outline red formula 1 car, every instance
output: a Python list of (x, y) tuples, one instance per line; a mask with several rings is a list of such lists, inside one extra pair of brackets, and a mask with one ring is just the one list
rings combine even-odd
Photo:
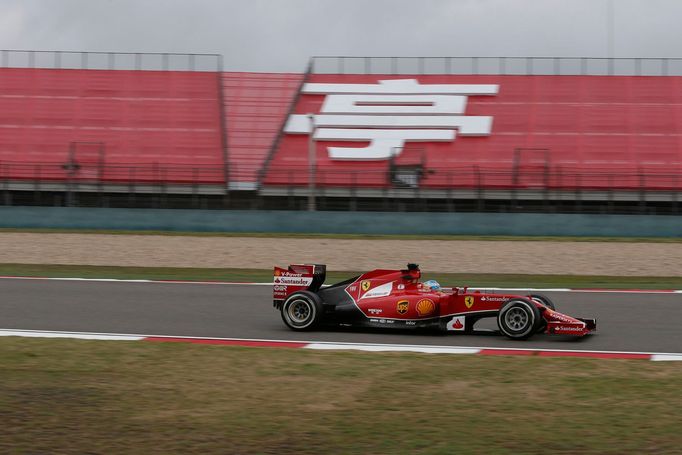
[(470, 333), (474, 331), (474, 324), (482, 318), (495, 317), (500, 332), (512, 339), (523, 340), (538, 332), (566, 335), (583, 336), (596, 330), (595, 319), (574, 318), (555, 311), (554, 305), (547, 297), (531, 294), (526, 295), (498, 294), (469, 290), (465, 287), (441, 288), (434, 282), (420, 283), (421, 273), (417, 264), (409, 264), (406, 270), (374, 270), (327, 287), (323, 287), (326, 271), (325, 265), (291, 265), (286, 269), (275, 267), (273, 289), (274, 306), (278, 309), (285, 324), (293, 330), (309, 330), (324, 324), (364, 327), (417, 328), (434, 328), (444, 331)]

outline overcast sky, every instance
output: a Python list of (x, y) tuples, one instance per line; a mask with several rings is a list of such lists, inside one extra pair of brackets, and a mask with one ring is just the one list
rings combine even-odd
[[(220, 53), (225, 55), (225, 70), (262, 71), (302, 71), (311, 55), (396, 56), (585, 56), (601, 57), (609, 55), (608, 24), (611, 16), (614, 26), (613, 55), (620, 57), (682, 57), (682, 1), (676, 0), (0, 0), (0, 48), (6, 49), (156, 52)], [(613, 4), (613, 15), (609, 14), (609, 1)]]

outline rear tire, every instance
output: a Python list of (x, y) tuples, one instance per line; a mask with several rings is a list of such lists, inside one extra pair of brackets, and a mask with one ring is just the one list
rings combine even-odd
[(283, 321), (290, 329), (298, 331), (310, 330), (316, 327), (319, 323), (322, 317), (323, 309), (322, 301), (316, 294), (306, 291), (302, 291), (294, 293), (287, 297), (281, 308), (281, 316)]
[(524, 340), (536, 333), (541, 323), (541, 316), (536, 304), (530, 301), (518, 299), (512, 299), (503, 305), (498, 314), (497, 320), (500, 331), (509, 338), (516, 340)]

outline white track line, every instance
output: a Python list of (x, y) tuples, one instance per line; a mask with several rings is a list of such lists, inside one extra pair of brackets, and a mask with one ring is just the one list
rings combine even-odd
[(114, 334), (79, 332), (40, 331), (32, 330), (22, 330), (0, 329), (0, 336), (12, 336), (38, 338), (62, 338), (77, 339), (100, 340), (125, 341), (137, 341), (142, 340), (146, 337), (137, 335)]
[(311, 343), (304, 347), (307, 349), (320, 350), (356, 350), (372, 352), (406, 352), (454, 354), (478, 354), (482, 349), (476, 348), (420, 345), (391, 345), (369, 344), (341, 343)]
[[(126, 279), (100, 278), (58, 277), (36, 277), (14, 276), (0, 276), (0, 279), (11, 280), (35, 280), (68, 281), (103, 282), (136, 283), (171, 284), (221, 285), (258, 286), (273, 286), (272, 282), (238, 282), (216, 281), (193, 281), (171, 280)], [(585, 293), (626, 293), (649, 294), (664, 294), (675, 293), (682, 294), (682, 290), (645, 290), (591, 289), (553, 288), (520, 288), (498, 287), (470, 287), (471, 290), (492, 291), (509, 291), (532, 292), (562, 292)]]
[(682, 354), (653, 354), (651, 358), (652, 361), (682, 361)]
[(651, 356), (650, 360), (657, 361), (682, 361), (682, 353), (655, 353), (624, 351), (570, 350), (556, 349), (488, 347), (443, 346), (361, 343), (310, 341), (259, 339), (201, 337), (158, 335), (125, 334), (80, 332), (28, 330), (16, 329), (0, 329), (0, 336), (10, 336), (40, 338), (68, 338), (92, 340), (131, 341), (140, 341), (151, 338), (163, 341), (164, 338), (173, 340), (182, 339), (189, 341), (193, 340), (238, 342), (251, 343), (269, 343), (303, 345), (303, 349), (324, 350), (358, 350), (372, 352), (410, 352), (444, 354), (477, 354), (483, 350), (506, 351), (510, 352), (563, 353), (622, 355), (646, 355)]
[(272, 286), (274, 283), (233, 282), (221, 281), (193, 281), (169, 280), (128, 279), (98, 278), (61, 277), (37, 277), (15, 276), (0, 276), (0, 279), (11, 280), (38, 280), (61, 281), (75, 281), (98, 282), (142, 283), (167, 284), (186, 284), (209, 285), (234, 285), (257, 286)]

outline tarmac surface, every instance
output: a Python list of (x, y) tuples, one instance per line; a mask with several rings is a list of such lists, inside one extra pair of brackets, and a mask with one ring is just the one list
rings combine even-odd
[[(682, 352), (682, 294), (667, 293), (579, 292), (544, 292), (555, 302), (558, 310), (572, 316), (597, 318), (598, 332), (581, 339), (540, 334), (527, 341), (514, 341), (497, 334), (478, 334), (474, 335), (402, 332), (388, 329), (375, 331), (342, 329), (305, 332), (294, 332), (285, 327), (278, 312), (272, 306), (271, 287), (226, 284), (152, 283), (0, 279), (0, 329), (13, 329), (93, 332), (131, 334), (283, 340), (511, 348), (524, 348), (673, 353)], [(485, 325), (491, 328), (496, 325), (492, 319)]]

